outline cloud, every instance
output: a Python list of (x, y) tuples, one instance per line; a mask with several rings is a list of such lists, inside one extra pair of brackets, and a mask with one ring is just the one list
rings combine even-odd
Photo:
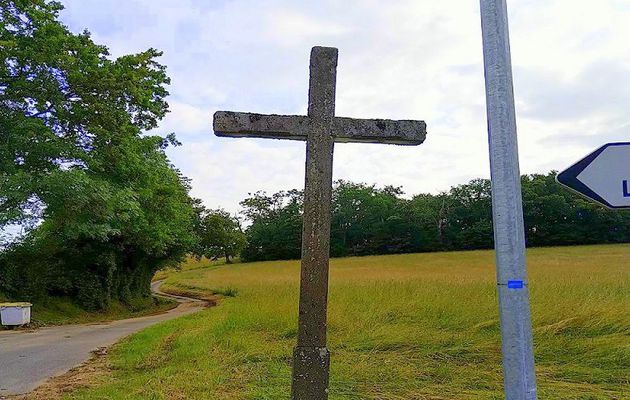
[(540, 120), (573, 121), (586, 118), (593, 118), (598, 116), (602, 119), (612, 118), (624, 112), (630, 108), (630, 82), (627, 78), (630, 74), (630, 67), (613, 60), (598, 60), (587, 66), (573, 76), (564, 76), (560, 73), (554, 72), (541, 73), (532, 68), (522, 68), (518, 70), (519, 79), (528, 85), (519, 85), (521, 105), (521, 116), (528, 118)]
[[(306, 113), (308, 85), (308, 56), (312, 45), (331, 45), (340, 48), (337, 95), (337, 115), (367, 118), (424, 119), (428, 125), (428, 140), (420, 147), (355, 144), (336, 145), (334, 177), (370, 183), (402, 185), (407, 193), (436, 192), (475, 177), (489, 177), (480, 22), (478, 2), (393, 0), (387, 2), (368, 0), (351, 2), (336, 0), (309, 1), (281, 0), (260, 1), (144, 0), (66, 0), (62, 19), (76, 32), (88, 26), (97, 42), (108, 45), (115, 56), (152, 47), (164, 50), (163, 60), (172, 79), (169, 113), (158, 132), (175, 131), (184, 145), (168, 151), (172, 160), (193, 182), (193, 193), (208, 204), (234, 210), (247, 193), (262, 189), (270, 192), (303, 186), (304, 144), (281, 141), (215, 138), (211, 129), (211, 116), (217, 109), (286, 114)], [(514, 0), (509, 2), (521, 172), (532, 173), (564, 168), (603, 142), (628, 138), (630, 95), (628, 38), (630, 34), (630, 6), (623, 0)]]
[(314, 40), (321, 40), (322, 37), (332, 37), (351, 32), (350, 29), (341, 24), (336, 24), (321, 20), (315, 19), (302, 13), (287, 9), (280, 9), (269, 12), (267, 16), (269, 20), (267, 24), (268, 31), (266, 32), (269, 40), (281, 44), (288, 46), (293, 46), (310, 42)]
[(216, 107), (209, 106), (204, 108), (176, 101), (169, 101), (169, 112), (164, 120), (160, 123), (160, 131), (169, 132), (178, 132), (190, 139), (193, 135), (206, 134), (212, 127), (210, 119)]
[(186, 168), (185, 173), (192, 178), (193, 187), (192, 195), (205, 201), (208, 206), (214, 208), (223, 207), (235, 213), (238, 209), (238, 202), (259, 189), (271, 193), (281, 188), (303, 187), (305, 145), (301, 142), (289, 142), (267, 143), (253, 139), (212, 138), (213, 140), (205, 140), (197, 142), (185, 142), (182, 147), (171, 150), (171, 159), (179, 166), (183, 164)]

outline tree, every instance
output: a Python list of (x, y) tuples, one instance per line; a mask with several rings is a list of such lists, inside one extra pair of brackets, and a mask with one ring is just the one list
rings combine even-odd
[(331, 251), (334, 256), (347, 255), (356, 255), (379, 254), (407, 252), (411, 250), (411, 238), (408, 223), (403, 214), (405, 201), (400, 198), (403, 192), (400, 188), (389, 186), (379, 189), (372, 185), (359, 184), (343, 181), (335, 182), (333, 193), (331, 237)]
[(490, 179), (473, 179), (469, 183), (452, 187), (449, 194), (451, 205), (447, 233), (448, 239), (455, 249), (484, 249), (493, 247), (493, 236), (491, 190)]
[(224, 210), (220, 209), (214, 210), (207, 210), (203, 209), (200, 214), (197, 232), (199, 239), (198, 249), (196, 252), (198, 257), (204, 256), (208, 258), (215, 259), (223, 256), (228, 264), (232, 262), (231, 258), (235, 257), (241, 253), (246, 243), (246, 238), (237, 219)]
[(273, 260), (280, 259), (298, 259), (301, 254), (302, 218), (303, 192), (296, 190), (282, 191), (269, 196), (262, 192), (255, 193), (240, 203), (243, 208), (242, 214), (246, 217), (250, 224), (246, 231), (247, 239), (247, 244), (242, 253), (243, 259), (247, 261)]
[(446, 232), (449, 225), (452, 205), (452, 198), (446, 193), (435, 195), (425, 193), (416, 195), (406, 204), (406, 218), (410, 225), (412, 240), (412, 246), (415, 251), (432, 251), (445, 250), (449, 248)]
[[(57, 19), (62, 6), (58, 2), (39, 0), (0, 0), (0, 57), (0, 167), (0, 225), (33, 221), (35, 227), (21, 243), (15, 243), (0, 255), (0, 290), (16, 297), (31, 298), (60, 294), (72, 296), (89, 309), (105, 308), (113, 298), (129, 302), (138, 297), (148, 296), (151, 277), (158, 268), (178, 262), (194, 244), (192, 201), (188, 195), (189, 183), (168, 161), (163, 148), (178, 144), (173, 135), (163, 137), (146, 135), (168, 111), (166, 86), (169, 82), (164, 67), (155, 60), (162, 54), (153, 49), (112, 59), (104, 46), (95, 44), (87, 31), (77, 35), (70, 32)], [(34, 277), (28, 288), (18, 283), (24, 274)]]

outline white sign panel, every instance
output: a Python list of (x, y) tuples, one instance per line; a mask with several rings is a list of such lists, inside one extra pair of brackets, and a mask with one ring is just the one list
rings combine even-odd
[(610, 208), (630, 208), (630, 143), (610, 143), (601, 147), (561, 173), (557, 177), (558, 182), (585, 196)]

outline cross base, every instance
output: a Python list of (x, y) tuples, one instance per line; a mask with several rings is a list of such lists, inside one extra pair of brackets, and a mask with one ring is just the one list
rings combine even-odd
[(292, 392), (292, 400), (326, 400), (328, 397), (328, 381), (330, 361), (330, 354), (326, 347), (309, 347), (299, 346), (294, 349)]

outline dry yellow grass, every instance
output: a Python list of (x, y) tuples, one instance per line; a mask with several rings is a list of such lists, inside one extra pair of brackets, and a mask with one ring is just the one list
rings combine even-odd
[[(491, 251), (476, 251), (334, 259), (331, 265), (329, 312), (329, 341), (332, 354), (331, 399), (502, 399), (501, 361), (494, 273), (494, 257)], [(166, 274), (165, 290), (203, 294), (216, 293), (228, 295), (219, 306), (191, 316), (152, 327), (136, 335), (115, 348), (110, 360), (115, 372), (97, 387), (67, 395), (74, 399), (288, 399), (291, 352), (295, 341), (299, 266), (297, 260), (216, 266), (205, 263), (188, 265), (188, 271)], [(528, 253), (538, 381), (540, 399), (627, 399), (630, 364), (630, 245), (532, 249)]]

